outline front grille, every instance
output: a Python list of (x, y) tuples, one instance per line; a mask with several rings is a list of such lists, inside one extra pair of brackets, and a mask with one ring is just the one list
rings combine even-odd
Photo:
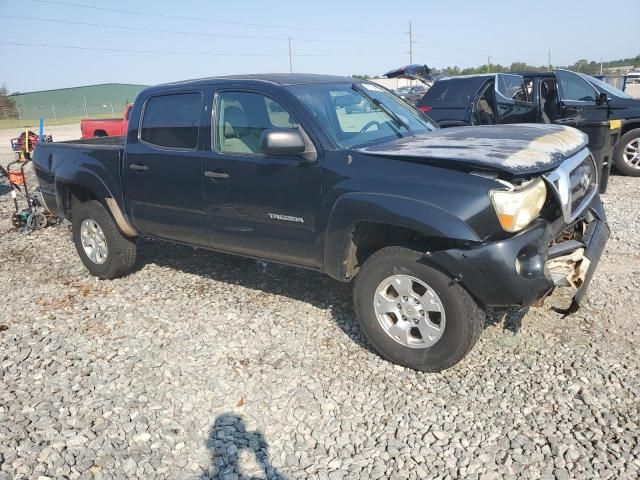
[(573, 223), (589, 204), (598, 191), (598, 173), (592, 156), (586, 148), (564, 161), (556, 170), (544, 175), (562, 210), (564, 219), (567, 224)]
[(570, 180), (569, 184), (570, 190), (570, 197), (572, 217), (579, 214), (584, 207), (585, 199), (590, 199), (593, 191), (597, 189), (597, 176), (594, 162), (591, 156), (588, 156), (580, 165), (570, 172)]

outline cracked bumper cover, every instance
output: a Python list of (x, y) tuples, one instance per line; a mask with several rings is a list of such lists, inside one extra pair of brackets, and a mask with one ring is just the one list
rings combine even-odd
[[(549, 243), (568, 226), (560, 219), (552, 223), (542, 219), (538, 219), (522, 232), (505, 240), (483, 244), (466, 249), (453, 249), (433, 252), (425, 256), (423, 261), (445, 271), (457, 280), (483, 305), (488, 307), (527, 306), (534, 304), (549, 294), (554, 288), (554, 282), (546, 267), (549, 254)], [(585, 249), (584, 255), (589, 261), (589, 267), (584, 277), (582, 284), (575, 294), (571, 309), (575, 310), (584, 296), (592, 278), (609, 236), (605, 213), (600, 198), (596, 196), (577, 221), (586, 221), (587, 225), (580, 247)]]

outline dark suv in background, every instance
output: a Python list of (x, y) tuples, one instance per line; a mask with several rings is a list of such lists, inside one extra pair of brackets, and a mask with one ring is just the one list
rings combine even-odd
[(420, 99), (424, 96), (427, 90), (423, 85), (415, 85), (413, 86), (404, 86), (394, 90), (394, 93), (404, 100), (408, 103), (415, 106)]
[(640, 177), (640, 101), (604, 82), (588, 75), (558, 69), (553, 72), (512, 74), (502, 73), (445, 78), (437, 80), (417, 104), (417, 108), (428, 115), (442, 127), (519, 123), (555, 123), (576, 127), (589, 135), (589, 146), (595, 154), (600, 153), (605, 175), (608, 174), (610, 155), (621, 174)]

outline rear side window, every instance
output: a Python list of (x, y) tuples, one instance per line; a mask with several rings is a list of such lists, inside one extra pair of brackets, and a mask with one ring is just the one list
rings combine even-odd
[(427, 92), (419, 103), (419, 106), (429, 106), (433, 108), (450, 108), (465, 107), (469, 106), (481, 86), (478, 82), (467, 79), (453, 79), (451, 80), (437, 81)]
[(185, 149), (195, 149), (198, 144), (198, 138), (202, 98), (201, 93), (185, 93), (151, 97), (145, 105), (142, 122), (140, 139), (146, 142), (163, 147)]

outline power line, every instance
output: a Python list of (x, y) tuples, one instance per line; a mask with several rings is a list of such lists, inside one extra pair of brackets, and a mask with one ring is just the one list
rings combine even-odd
[(313, 27), (305, 26), (285, 25), (250, 23), (244, 22), (214, 19), (198, 17), (193, 17), (159, 13), (120, 9), (99, 6), (89, 5), (53, 0), (31, 0), (29, 1), (40, 3), (81, 8), (136, 15), (150, 16), (175, 20), (177, 19), (182, 20), (194, 21), (243, 26), (307, 31), (321, 31), (365, 34), (386, 35), (399, 35), (399, 33), (391, 32), (369, 31), (357, 31), (351, 30)]
[[(32, 17), (0, 14), (0, 18), (15, 19), (33, 21), (39, 21), (64, 24), (117, 29), (150, 33), (164, 33), (182, 35), (231, 38), (241, 38), (263, 40), (287, 41), (289, 37), (281, 37), (231, 34), (222, 33), (200, 32), (160, 29), (132, 26), (125, 26), (119, 25), (68, 20), (37, 17)], [(336, 43), (353, 44), (390, 43), (385, 41), (373, 42), (362, 40), (324, 39), (308, 39), (296, 37), (292, 39), (301, 42)]]
[[(8, 42), (0, 42), (1, 45), (54, 48), (93, 51), (121, 53), (163, 54), (211, 56), (256, 57), (288, 57), (287, 53), (280, 54), (258, 53), (219, 53), (196, 51), (177, 51), (155, 50), (129, 49), (108, 48), (96, 47), (88, 47), (72, 45), (40, 44), (32, 43)], [(399, 54), (393, 52), (381, 53), (333, 53), (301, 53), (294, 55), (298, 57), (350, 57), (373, 56), (394, 56)]]

